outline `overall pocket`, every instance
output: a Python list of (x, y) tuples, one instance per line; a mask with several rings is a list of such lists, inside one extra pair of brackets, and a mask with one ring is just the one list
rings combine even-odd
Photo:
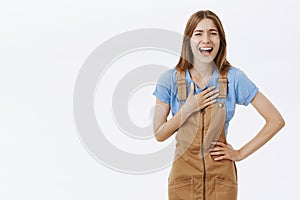
[(185, 178), (187, 179), (183, 179), (172, 181), (168, 186), (168, 192), (169, 200), (192, 200), (194, 199), (193, 196), (194, 182), (192, 178)]
[(215, 200), (237, 200), (237, 192), (238, 186), (237, 188), (237, 183), (229, 180), (225, 180), (220, 178), (217, 178), (215, 181), (215, 193), (216, 197)]

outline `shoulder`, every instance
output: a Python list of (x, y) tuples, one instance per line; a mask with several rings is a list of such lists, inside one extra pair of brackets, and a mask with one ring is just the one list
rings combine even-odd
[(162, 73), (160, 77), (169, 78), (174, 77), (172, 76), (176, 76), (177, 72), (175, 68), (173, 67), (174, 68), (170, 68), (166, 70)]
[(258, 90), (257, 86), (253, 83), (241, 69), (235, 67), (231, 67), (228, 72), (228, 81), (233, 95), (234, 94), (236, 98), (236, 103), (239, 104), (244, 105), (248, 105), (256, 94)]
[(236, 67), (232, 66), (231, 66), (228, 71), (228, 76), (227, 74), (228, 78), (234, 79), (237, 75), (238, 76), (244, 72), (240, 69)]
[(175, 68), (172, 68), (168, 69), (161, 73), (161, 74), (158, 80), (158, 83), (163, 85), (164, 86), (169, 87), (172, 83), (172, 81), (173, 83), (175, 79), (176, 81), (177, 72)]
[(174, 80), (176, 81), (176, 77), (175, 79), (174, 78), (177, 74), (176, 69), (174, 68), (169, 68), (162, 72), (161, 73), (158, 79), (155, 90), (153, 93), (153, 95), (154, 95), (162, 101), (166, 103), (170, 104), (171, 97), (173, 92), (172, 92), (174, 88)]
[(228, 80), (229, 81), (234, 82), (236, 83), (242, 81), (249, 78), (247, 76), (244, 72), (244, 71), (236, 67), (232, 66), (231, 66), (228, 71), (228, 76), (227, 74)]

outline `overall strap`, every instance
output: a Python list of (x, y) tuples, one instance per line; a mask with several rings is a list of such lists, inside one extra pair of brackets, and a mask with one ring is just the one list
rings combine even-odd
[(226, 98), (227, 96), (227, 84), (228, 86), (227, 71), (224, 75), (220, 75), (218, 79), (218, 83), (219, 93), (220, 91), (218, 98)]
[[(178, 97), (178, 101), (182, 104), (186, 99), (187, 98), (186, 85), (185, 71), (181, 72), (178, 69), (177, 72), (177, 79)], [(223, 74), (225, 75), (220, 75), (218, 78), (218, 86), (220, 94), (219, 94), (218, 98), (227, 98), (227, 90), (228, 84), (227, 73)]]
[(178, 70), (177, 71), (177, 81), (178, 97), (178, 101), (180, 102), (181, 106), (186, 99), (187, 97), (186, 87), (186, 84), (185, 71), (181, 72)]

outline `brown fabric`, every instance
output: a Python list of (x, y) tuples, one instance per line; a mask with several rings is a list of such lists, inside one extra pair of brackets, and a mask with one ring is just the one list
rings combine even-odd
[(227, 77), (221, 76), (223, 77), (219, 77), (218, 80), (218, 84), (220, 93), (219, 98), (226, 98), (227, 96)]
[[(220, 92), (222, 88), (222, 97), (221, 101), (192, 114), (179, 129), (176, 135), (176, 150), (172, 167), (168, 180), (168, 190), (169, 200), (237, 200), (237, 173), (235, 163), (230, 160), (214, 161), (213, 158), (215, 157), (210, 155), (209, 150), (212, 141), (218, 141), (226, 143), (225, 130), (225, 126), (226, 110), (224, 101), (227, 94), (227, 77), (225, 76), (219, 78), (218, 85)], [(182, 92), (184, 90), (178, 88), (178, 92)], [(178, 94), (181, 98), (184, 94)]]
[(177, 81), (178, 95), (178, 99), (180, 102), (186, 100), (187, 93), (186, 92), (186, 85), (185, 72), (181, 72), (177, 71)]

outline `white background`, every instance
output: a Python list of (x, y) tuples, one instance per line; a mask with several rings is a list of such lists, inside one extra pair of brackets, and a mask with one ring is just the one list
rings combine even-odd
[[(228, 47), (228, 60), (235, 66), (243, 70), (248, 76), (277, 107), (285, 118), (286, 124), (283, 130), (261, 149), (246, 159), (238, 163), (239, 185), (239, 199), (245, 200), (274, 199), (296, 199), (298, 195), (299, 163), (298, 159), (299, 123), (299, 104), (297, 100), (300, 85), (298, 55), (300, 51), (299, 4), (296, 0), (275, 1), (271, 0), (225, 1), (212, 0), (204, 1), (178, 1), (164, 0), (140, 1), (136, 0), (124, 1), (95, 1), (63, 0), (41, 1), (35, 0), (21, 1), (13, 0), (0, 3), (0, 164), (0, 199), (11, 200), (22, 199), (39, 200), (68, 199), (76, 200), (87, 199), (91, 200), (106, 199), (135, 199), (154, 200), (167, 199), (167, 179), (170, 168), (149, 174), (135, 175), (117, 172), (100, 164), (86, 151), (80, 141), (73, 118), (73, 95), (74, 85), (81, 66), (91, 52), (103, 42), (115, 35), (138, 28), (159, 28), (172, 30), (182, 33), (189, 16), (200, 9), (211, 9), (221, 18), (226, 32)], [(234, 147), (239, 148), (253, 137), (263, 125), (264, 121), (255, 111), (252, 106), (238, 108), (230, 126), (228, 139)], [(155, 99), (151, 94), (155, 87), (146, 87), (133, 97), (129, 106), (129, 111), (133, 121), (141, 127), (150, 122), (149, 112)], [(112, 143), (129, 152), (138, 153), (154, 152), (165, 145), (154, 140), (148, 141), (133, 141), (120, 133), (120, 137), (112, 136), (107, 130), (106, 134)], [(158, 59), (145, 59), (145, 63), (136, 57), (131, 59), (133, 63), (146, 64), (153, 63), (166, 65), (172, 67), (177, 62), (177, 58), (164, 59), (169, 55), (161, 54)], [(105, 75), (107, 80), (112, 80), (111, 84), (103, 80), (104, 92), (113, 91), (113, 87), (120, 78), (112, 72)], [(108, 127), (115, 135), (118, 130), (111, 119), (111, 112), (103, 112), (98, 108), (97, 115), (106, 117)], [(122, 70), (132, 70), (124, 65)], [(149, 57), (158, 56), (154, 52)], [(107, 95), (106, 103), (111, 101)], [(99, 91), (96, 96), (104, 94)], [(116, 62), (115, 69), (119, 70)]]

